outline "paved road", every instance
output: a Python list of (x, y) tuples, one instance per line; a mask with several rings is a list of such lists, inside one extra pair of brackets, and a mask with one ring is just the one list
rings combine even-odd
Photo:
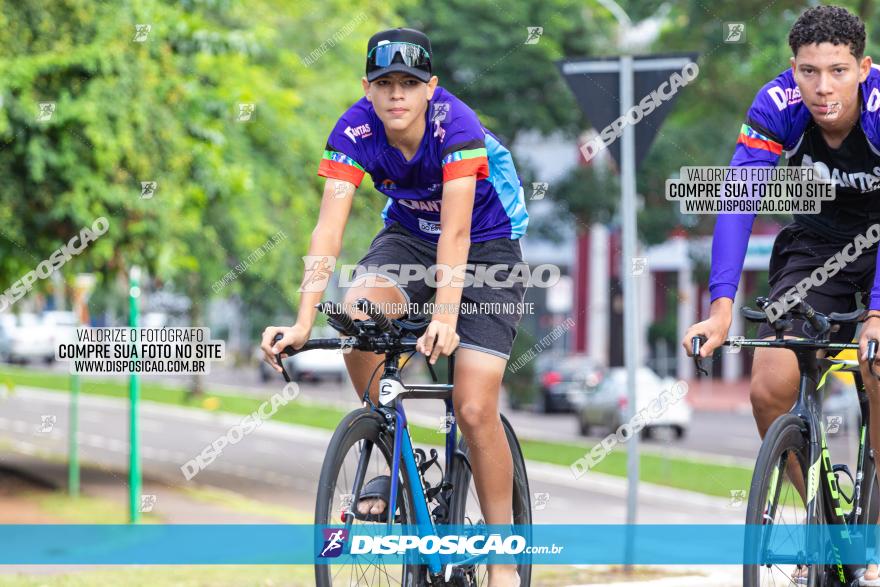
[[(237, 444), (227, 447), (219, 458), (192, 481), (186, 482), (179, 467), (239, 421), (239, 417), (144, 403), (142, 409), (141, 424), (145, 473), (174, 484), (201, 483), (235, 490), (247, 496), (289, 505), (305, 511), (312, 510), (320, 466), (330, 435), (328, 431), (266, 422)], [(532, 492), (549, 493), (548, 506), (535, 512), (536, 523), (623, 523), (625, 519), (625, 485), (621, 479), (590, 475), (576, 481), (566, 468), (530, 463), (529, 468)], [(0, 438), (27, 450), (62, 456), (66, 453), (67, 421), (67, 395), (19, 388), (15, 395), (0, 401)], [(123, 471), (127, 464), (127, 406), (123, 400), (83, 396), (81, 407), (81, 455), (84, 460)], [(641, 492), (639, 523), (697, 523), (740, 522), (744, 512), (729, 507), (726, 500), (692, 494), (683, 499), (681, 492), (654, 487)], [(51, 431), (40, 432), (44, 415), (53, 415), (56, 419)]]
[[(683, 440), (657, 438), (642, 442), (643, 449), (666, 454), (679, 454), (751, 467), (760, 446), (760, 441), (751, 412), (746, 410), (734, 412), (694, 411), (690, 430)], [(579, 434), (574, 414), (546, 414), (529, 411), (512, 411), (502, 399), (502, 410), (510, 420), (519, 435), (530, 438), (565, 441), (584, 440)], [(207, 379), (212, 390), (239, 394), (246, 393), (265, 398), (278, 391), (284, 383), (280, 376), (267, 383), (261, 382), (256, 367), (230, 368), (215, 364)], [(301, 385), (303, 396), (313, 402), (325, 402), (348, 410), (358, 406), (356, 395), (348, 379), (342, 382), (305, 383)], [(424, 400), (407, 402), (407, 411), (412, 420), (423, 425), (433, 426), (442, 424), (442, 403)], [(854, 463), (856, 438), (852, 430), (829, 436), (829, 443), (835, 462)], [(171, 383), (187, 385), (188, 379), (172, 376), (156, 378)], [(63, 372), (64, 365), (59, 363), (47, 368), (56, 372)], [(591, 436), (588, 443), (600, 442), (601, 436)], [(31, 365), (38, 370), (46, 367)]]

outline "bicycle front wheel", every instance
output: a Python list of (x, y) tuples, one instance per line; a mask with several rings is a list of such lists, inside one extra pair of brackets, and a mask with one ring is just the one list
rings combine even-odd
[[(801, 585), (804, 579), (809, 587), (822, 586), (823, 564), (805, 565), (808, 548), (805, 531), (795, 527), (801, 525), (824, 523), (823, 511), (822, 484), (818, 484), (816, 519), (809, 519), (803, 493), (806, 487), (809, 458), (809, 447), (803, 421), (793, 414), (784, 414), (774, 421), (764, 438), (756, 463), (749, 493), (746, 523), (752, 527), (763, 527), (760, 538), (747, 540), (745, 554), (749, 559), (765, 561), (759, 565), (743, 565), (743, 587), (767, 587), (779, 585)], [(784, 545), (787, 551), (803, 555), (784, 559), (775, 557), (770, 544)]]
[[(390, 474), (393, 451), (393, 436), (382, 431), (382, 421), (378, 414), (365, 407), (352, 412), (345, 417), (335, 431), (328, 447), (321, 471), (316, 502), (315, 525), (343, 526), (348, 513), (355, 511), (354, 497), (372, 478)], [(391, 565), (383, 563), (379, 558), (370, 559), (367, 555), (358, 555), (357, 563), (351, 565), (315, 564), (316, 584), (320, 587), (367, 585), (374, 587), (394, 586), (407, 587), (420, 587), (427, 584), (424, 566), (413, 564)], [(397, 503), (394, 521), (401, 524), (414, 524), (413, 505), (405, 470), (401, 468), (398, 484)], [(384, 521), (364, 521), (355, 519), (352, 525), (371, 524), (385, 525)], [(364, 472), (359, 488), (354, 486), (359, 466)]]
[[(451, 503), (450, 524), (456, 525), (473, 526), (485, 525), (482, 510), (474, 483), (469, 459), (465, 458), (458, 463), (452, 476), (453, 492)], [(505, 417), (501, 415), (502, 425), (511, 451), (513, 466), (513, 494), (512, 499), (513, 525), (530, 527), (532, 521), (531, 501), (525, 462), (516, 436), (510, 424)], [(477, 565), (465, 570), (466, 579), (465, 584), (469, 587), (489, 585), (486, 565)], [(530, 557), (524, 555), (517, 564), (522, 587), (529, 587), (531, 579), (531, 570)], [(459, 449), (467, 457), (469, 450), (464, 438), (460, 438)]]

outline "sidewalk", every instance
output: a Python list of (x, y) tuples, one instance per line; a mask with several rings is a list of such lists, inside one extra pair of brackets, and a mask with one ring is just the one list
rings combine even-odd
[(728, 412), (751, 413), (751, 406), (749, 398), (749, 380), (744, 378), (733, 382), (726, 382), (719, 379), (701, 378), (688, 381), (688, 387), (687, 400), (693, 409), (699, 411)]
[[(243, 510), (239, 501), (244, 502), (236, 493), (219, 489), (187, 491), (167, 484), (145, 475), (141, 492), (144, 497), (151, 496), (143, 505), (145, 514), (152, 522), (170, 524), (252, 524), (311, 523), (311, 513), (291, 511), (282, 513), (282, 508), (266, 507), (264, 511)], [(0, 483), (0, 505), (5, 498), (11, 502), (16, 488), (50, 492), (64, 491), (67, 484), (67, 466), (65, 462), (47, 460), (0, 450), (0, 481), (4, 481), (8, 491), (2, 491), (4, 484)], [(85, 464), (81, 469), (81, 495), (119, 504), (120, 512), (126, 512), (128, 507), (128, 480), (126, 474)], [(12, 521), (22, 514), (14, 508), (0, 507), (0, 523), (59, 523), (47, 520), (45, 513), (32, 521)]]

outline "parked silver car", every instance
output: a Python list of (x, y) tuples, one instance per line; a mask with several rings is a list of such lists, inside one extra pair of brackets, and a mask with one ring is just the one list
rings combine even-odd
[(8, 337), (8, 351), (5, 359), (11, 362), (17, 362), (26, 363), (33, 360), (41, 360), (50, 363), (54, 358), (55, 354), (51, 339), (36, 314), (26, 312), (18, 314), (6, 314), (0, 315), (0, 321)]
[[(580, 433), (586, 436), (597, 428), (601, 428), (606, 432), (615, 432), (625, 421), (629, 401), (626, 384), (626, 368), (612, 368), (607, 371), (598, 387), (585, 396), (578, 413)], [(651, 416), (641, 434), (648, 439), (659, 429), (671, 430), (679, 440), (684, 437), (690, 424), (691, 408), (682, 397), (677, 401), (662, 404), (662, 409), (650, 411)], [(668, 390), (676, 383), (673, 378), (662, 378), (644, 366), (636, 371), (636, 380), (637, 412), (650, 407), (652, 402), (658, 399), (663, 391)]]

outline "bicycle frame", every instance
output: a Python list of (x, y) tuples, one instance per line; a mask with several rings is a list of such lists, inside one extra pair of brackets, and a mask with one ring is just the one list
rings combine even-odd
[[(797, 400), (790, 411), (804, 422), (804, 432), (809, 431), (806, 509), (808, 520), (816, 518), (818, 504), (816, 500), (821, 479), (825, 480), (824, 518), (827, 523), (855, 529), (860, 525), (867, 523), (876, 524), (876, 520), (867, 522), (863, 518), (868, 514), (862, 507), (862, 486), (867, 455), (867, 433), (869, 422), (868, 397), (857, 361), (850, 361), (816, 357), (815, 341), (792, 339), (778, 340), (736, 341), (739, 346), (786, 348), (793, 351), (797, 359), (800, 374)], [(848, 515), (844, 513), (836, 472), (831, 462), (822, 414), (821, 390), (829, 374), (836, 371), (853, 373), (860, 408), (859, 447), (851, 499), (852, 509)], [(837, 562), (828, 565), (835, 569), (838, 579), (845, 584), (855, 579), (860, 566), (842, 563), (832, 540)], [(858, 345), (853, 343), (828, 343), (821, 347), (833, 350), (858, 349)], [(808, 526), (807, 544), (818, 544), (815, 533), (821, 527), (813, 524)], [(778, 563), (797, 563), (802, 561), (783, 559), (773, 559)], [(856, 532), (851, 531), (843, 535), (851, 541)], [(772, 485), (767, 497), (774, 493)], [(774, 477), (774, 484), (782, 481)]]
[[(398, 498), (398, 483), (394, 482), (399, 477), (401, 465), (406, 470), (413, 507), (415, 524), (421, 537), (435, 534), (435, 527), (422, 484), (422, 478), (416, 459), (403, 402), (404, 397), (415, 399), (438, 399), (444, 401), (448, 428), (445, 435), (445, 462), (441, 487), (447, 486), (450, 482), (457, 457), (467, 459), (457, 448), (457, 426), (455, 422), (452, 396), (454, 369), (454, 355), (449, 358), (449, 384), (405, 384), (402, 392), (385, 405), (375, 405), (368, 396), (369, 389), (365, 390), (363, 398), (365, 404), (381, 415), (386, 424), (393, 422), (393, 451), (391, 469), (391, 489), (386, 511), (389, 512), (387, 524), (390, 531), (394, 521), (392, 513), (396, 511)], [(358, 502), (359, 490), (363, 483), (372, 447), (366, 448), (361, 454), (351, 493), (354, 497), (354, 503)], [(440, 579), (447, 565), (447, 556), (436, 553), (422, 555), (432, 576)], [(398, 361), (400, 353), (389, 353), (386, 357), (383, 374), (380, 383), (387, 379), (395, 379), (399, 374)], [(477, 555), (457, 562), (455, 566), (475, 565), (487, 555)], [(353, 516), (347, 516), (346, 528), (350, 529)]]
[[(288, 346), (274, 356), (286, 381), (292, 381), (284, 366), (281, 353), (291, 356), (300, 352), (320, 348), (353, 348), (385, 355), (383, 374), (379, 382), (379, 405), (374, 404), (369, 395), (372, 377), (363, 393), (364, 408), (368, 407), (382, 419), (382, 432), (393, 434), (390, 493), (386, 511), (388, 530), (392, 527), (398, 499), (398, 485), (401, 463), (407, 473), (416, 526), (420, 537), (435, 535), (436, 530), (428, 500), (436, 499), (441, 507), (446, 507), (445, 518), (448, 523), (453, 503), (449, 491), (454, 489), (452, 482), (458, 466), (469, 466), (467, 455), (458, 449), (452, 394), (454, 375), (454, 353), (449, 356), (448, 384), (404, 385), (399, 378), (399, 360), (402, 355), (414, 352), (416, 334), (422, 334), (428, 323), (388, 319), (377, 305), (363, 297), (357, 300), (357, 309), (369, 316), (373, 321), (356, 321), (329, 301), (317, 304), (316, 308), (328, 316), (330, 325), (348, 338), (316, 339), (307, 341), (298, 349)], [(431, 448), (431, 460), (419, 449), (414, 449), (403, 404), (403, 397), (443, 399), (446, 411), (445, 465), (440, 485), (432, 487), (424, 481), (422, 474), (440, 458)], [(477, 564), (488, 556), (481, 554), (447, 564), (448, 555), (419, 553), (426, 561), (432, 584), (446, 584), (458, 568)], [(363, 439), (351, 494), (356, 509), (374, 443)], [(350, 509), (343, 512), (345, 527), (348, 531), (358, 516)], [(441, 520), (444, 513), (436, 508), (433, 513)], [(437, 376), (429, 362), (428, 367), (435, 381)], [(275, 344), (284, 337), (279, 332), (274, 338)], [(421, 465), (416, 460), (416, 453), (424, 456)], [(405, 333), (411, 337), (405, 341), (400, 337)]]

